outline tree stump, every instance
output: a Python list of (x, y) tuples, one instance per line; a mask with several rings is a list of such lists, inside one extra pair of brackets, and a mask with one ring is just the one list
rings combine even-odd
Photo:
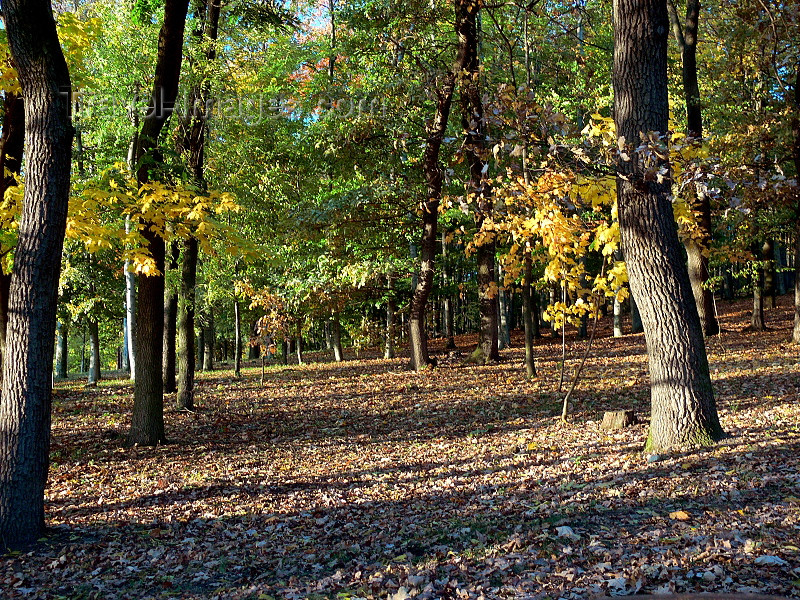
[(605, 411), (603, 419), (600, 429), (606, 431), (622, 429), (637, 423), (637, 420), (634, 411), (630, 410), (622, 410), (618, 411)]

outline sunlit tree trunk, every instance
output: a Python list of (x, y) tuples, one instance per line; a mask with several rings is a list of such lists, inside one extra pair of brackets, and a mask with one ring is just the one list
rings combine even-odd
[(614, 0), (614, 114), (617, 131), (627, 145), (628, 161), (622, 155), (617, 163), (619, 218), (623, 249), (629, 272), (631, 289), (640, 309), (648, 347), (651, 387), (652, 415), (646, 450), (654, 452), (685, 444), (709, 444), (722, 437), (710, 377), (702, 328), (681, 250), (669, 195), (670, 184), (649, 176), (645, 162), (636, 149), (649, 132), (665, 133), (668, 128), (667, 59), (668, 14), (665, 0)]
[(195, 297), (196, 275), (198, 255), (198, 242), (193, 236), (183, 242), (177, 323), (177, 392), (176, 403), (179, 408), (190, 410), (194, 409), (195, 345)]
[(334, 359), (335, 362), (342, 362), (344, 358), (341, 340), (341, 325), (338, 316), (333, 316), (330, 321), (331, 340)]
[(94, 318), (88, 320), (88, 326), (90, 342), (90, 355), (89, 366), (88, 383), (95, 386), (101, 378), (101, 367), (99, 329), (98, 321)]
[(214, 359), (216, 335), (214, 320), (214, 314), (213, 307), (208, 307), (207, 320), (207, 324), (203, 329), (203, 371), (210, 371), (214, 370)]
[(240, 300), (239, 302), (238, 297), (234, 302), (234, 316), (235, 320), (234, 325), (234, 333), (235, 337), (234, 346), (234, 351), (235, 355), (234, 360), (234, 374), (237, 378), (241, 377), (242, 344), (241, 327)]
[(534, 353), (534, 341), (539, 335), (538, 320), (539, 318), (537, 296), (532, 286), (533, 269), (532, 268), (532, 258), (529, 252), (527, 252), (524, 259), (523, 304), (523, 319), (525, 338), (525, 361), (526, 373), (529, 378), (536, 376)]

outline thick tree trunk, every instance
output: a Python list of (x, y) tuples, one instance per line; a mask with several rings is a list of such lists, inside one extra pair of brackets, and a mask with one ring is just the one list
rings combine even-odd
[(723, 436), (716, 409), (701, 325), (682, 254), (669, 198), (670, 184), (649, 176), (644, 160), (635, 149), (648, 132), (666, 132), (668, 127), (667, 64), (668, 19), (666, 3), (661, 0), (614, 0), (614, 112), (617, 131), (627, 145), (626, 150), (631, 160), (618, 160), (618, 193), (620, 230), (633, 294), (639, 304), (649, 353), (652, 411), (650, 430), (645, 450), (654, 452), (685, 444), (709, 444)]
[(96, 319), (90, 319), (88, 323), (89, 336), (90, 340), (90, 355), (88, 381), (89, 385), (96, 385), (101, 378), (101, 364), (100, 351), (99, 328), (98, 323)]
[(480, 245), (477, 250), (478, 273), (477, 277), (480, 306), (480, 321), (479, 344), (486, 358), (486, 362), (499, 360), (498, 343), (497, 295), (496, 288), (492, 292), (492, 284), (497, 284), (494, 267), (495, 259), (495, 242)]
[(235, 338), (234, 345), (234, 351), (235, 355), (234, 360), (234, 374), (236, 378), (241, 377), (242, 344), (241, 327), (241, 319), (240, 302), (237, 298), (234, 302), (234, 318), (235, 316), (234, 331)]
[(195, 345), (195, 293), (198, 252), (198, 241), (192, 237), (183, 242), (181, 269), (181, 278), (179, 292), (177, 326), (177, 392), (176, 403), (179, 408), (190, 410), (194, 409)]
[(523, 304), (523, 318), (525, 338), (525, 361), (526, 373), (529, 378), (536, 376), (534, 356), (534, 340), (538, 335), (538, 308), (534, 291), (532, 285), (532, 257), (527, 252), (524, 259)]
[[(163, 240), (147, 222), (142, 233), (158, 270), (157, 275), (139, 277), (135, 331), (136, 371), (133, 412), (128, 443), (141, 445), (156, 445), (165, 441), (163, 410), (163, 365), (165, 244)], [(189, 0), (165, 0), (164, 19), (159, 36), (158, 52), (151, 100), (138, 137), (136, 150), (137, 182), (141, 185), (149, 181), (152, 161), (143, 160), (156, 148), (159, 135), (175, 106), (182, 60), (184, 32)]]
[(331, 340), (334, 359), (335, 362), (342, 362), (344, 358), (341, 340), (341, 325), (338, 316), (333, 316), (330, 322)]
[(7, 336), (3, 366), (2, 395), (0, 399), (0, 538), (3, 550), (23, 548), (37, 540), (44, 530), (44, 490), (48, 472), (54, 339), (60, 262), (66, 226), (73, 130), (69, 118), (71, 87), (67, 66), (60, 46), (50, 3), (46, 0), (4, 0), (2, 8), (5, 29), (25, 100), (25, 172), (26, 182), (14, 261), (14, 275), (9, 292)]
[(56, 377), (60, 379), (66, 379), (68, 376), (68, 345), (69, 325), (63, 321), (57, 324), (57, 335), (56, 358), (55, 364), (56, 372)]
[(644, 330), (641, 317), (638, 306), (632, 294), (630, 300), (631, 324), (631, 332), (634, 334), (642, 333)]

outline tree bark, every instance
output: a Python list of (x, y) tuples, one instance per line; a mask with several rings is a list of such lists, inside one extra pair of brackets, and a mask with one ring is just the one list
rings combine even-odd
[(716, 409), (701, 325), (682, 254), (669, 196), (670, 181), (659, 182), (648, 170), (643, 157), (635, 150), (648, 132), (666, 132), (668, 128), (667, 60), (668, 17), (666, 3), (661, 0), (614, 0), (614, 111), (617, 133), (625, 142), (629, 160), (621, 155), (617, 165), (619, 216), (623, 250), (628, 267), (631, 289), (640, 309), (649, 353), (652, 416), (646, 451), (655, 452), (686, 444), (709, 444), (723, 436)]
[(69, 325), (65, 322), (59, 322), (57, 327), (56, 366), (56, 377), (60, 379), (66, 379), (68, 376), (68, 343)]
[[(131, 263), (127, 258), (124, 263), (125, 283), (125, 296), (126, 326), (125, 331), (128, 354), (127, 362), (130, 373), (130, 378), (135, 381), (136, 365), (135, 333), (136, 327), (136, 276), (131, 269)], [(130, 233), (130, 229), (131, 225), (129, 217), (126, 217), (125, 227), (126, 233)]]
[[(795, 265), (794, 298), (794, 319), (792, 337), (794, 343), (800, 344), (800, 198), (799, 196), (795, 208)], [(796, 66), (796, 70), (793, 100), (791, 125), (793, 138), (793, 157), (796, 177), (800, 177), (800, 60)]]
[(90, 343), (90, 355), (89, 364), (88, 383), (95, 386), (101, 378), (99, 327), (97, 320), (93, 318), (89, 320), (87, 325), (89, 333)]
[(213, 307), (208, 307), (208, 318), (207, 326), (203, 328), (203, 371), (210, 371), (214, 370), (214, 362), (215, 342), (216, 334), (214, 320)]
[(241, 377), (242, 346), (241, 325), (241, 319), (240, 302), (237, 298), (234, 302), (234, 316), (235, 320), (234, 327), (234, 336), (235, 334), (234, 349), (235, 356), (234, 359), (234, 374), (236, 378)]
[[(525, 361), (526, 373), (529, 378), (535, 377), (536, 373), (534, 355), (534, 340), (538, 333), (538, 307), (534, 296), (532, 284), (532, 258), (530, 253), (526, 253), (524, 260), (523, 305), (523, 318), (525, 338)], [(536, 321), (534, 325), (534, 316)]]
[[(143, 223), (143, 234), (159, 274), (150, 276), (140, 275), (139, 280), (136, 317), (135, 346), (137, 357), (133, 412), (128, 443), (142, 445), (156, 445), (165, 442), (163, 410), (163, 379), (164, 289), (165, 244), (150, 223)], [(184, 32), (189, 0), (166, 0), (163, 24), (160, 31), (153, 89), (148, 112), (143, 121), (136, 148), (137, 180), (140, 186), (150, 180), (150, 166), (144, 158), (156, 148), (159, 135), (166, 121), (174, 110), (182, 60)]]
[(298, 365), (303, 365), (303, 338), (299, 333), (295, 340), (295, 352), (298, 363)]
[(25, 100), (25, 170), (26, 182), (14, 261), (14, 276), (9, 289), (7, 337), (3, 366), (2, 395), (0, 399), (0, 538), (4, 549), (21, 549), (36, 541), (44, 530), (44, 489), (48, 473), (53, 359), (59, 273), (67, 216), (73, 131), (70, 121), (71, 82), (60, 45), (50, 4), (48, 0), (4, 0), (2, 8), (5, 28)]
[(770, 308), (776, 308), (777, 281), (776, 272), (775, 249), (774, 240), (768, 239), (764, 241), (762, 248), (762, 259), (764, 263), (764, 294), (770, 298)]
[[(395, 359), (395, 339), (396, 317), (396, 300), (394, 296), (394, 276), (390, 275), (387, 278), (388, 296), (386, 306), (385, 348), (384, 351), (384, 359)], [(330, 336), (326, 335), (326, 344), (329, 342)], [(326, 326), (326, 334), (330, 332)]]
[(438, 77), (434, 90), (436, 95), (436, 108), (433, 118), (426, 127), (426, 140), (423, 158), (423, 169), (426, 181), (426, 200), (421, 203), (422, 227), (420, 267), (410, 306), (409, 321), (409, 342), (411, 358), (410, 367), (414, 370), (425, 369), (430, 362), (425, 329), (425, 316), (427, 301), (434, 282), (435, 259), (437, 238), (438, 209), (442, 191), (443, 173), (440, 161), (440, 150), (447, 127), (457, 77), (461, 74), (467, 63), (468, 56), (465, 37), (460, 33), (467, 20), (466, 14), (472, 9), (478, 9), (474, 0), (455, 0), (456, 7), (455, 28), (459, 38), (457, 56), (453, 67), (449, 72)]
[[(688, 187), (690, 195), (690, 205), (699, 218), (697, 225), (699, 235), (683, 242), (687, 253), (689, 279), (705, 336), (715, 335), (719, 333), (719, 327), (714, 310), (713, 292), (705, 286), (709, 278), (709, 268), (708, 255), (711, 245), (711, 217), (710, 198), (705, 194), (699, 192), (695, 185)], [(686, 16), (682, 27), (673, 0), (668, 0), (669, 15), (674, 36), (681, 52), (682, 66), (682, 77), (687, 119), (687, 137), (701, 139), (703, 134), (702, 113), (696, 60), (700, 8), (700, 0), (687, 0)]]
[[(175, 393), (177, 388), (176, 373), (176, 342), (177, 326), (178, 294), (173, 290), (167, 289), (165, 293), (164, 308), (163, 366), (164, 393)], [(178, 249), (177, 242), (172, 242), (171, 257), (169, 268), (174, 271), (178, 268)]]
[(753, 247), (753, 253), (756, 258), (756, 264), (752, 273), (753, 308), (751, 314), (751, 320), (750, 329), (753, 331), (764, 331), (767, 329), (765, 324), (764, 313), (764, 292), (765, 268), (759, 259), (764, 257), (760, 254), (761, 247), (757, 242)]
[(341, 325), (338, 316), (333, 316), (330, 322), (331, 339), (334, 361), (338, 363), (344, 361), (343, 350), (341, 340)]
[(178, 302), (177, 341), (177, 394), (176, 401), (178, 408), (192, 410), (194, 406), (195, 350), (195, 298), (196, 273), (198, 254), (198, 242), (193, 236), (183, 241), (181, 269), (181, 277)]

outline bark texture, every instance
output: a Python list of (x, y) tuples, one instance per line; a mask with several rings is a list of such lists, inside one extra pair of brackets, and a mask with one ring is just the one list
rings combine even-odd
[[(798, 195), (795, 211), (796, 218), (795, 241), (795, 272), (794, 295), (794, 320), (792, 338), (793, 343), (800, 344), (800, 195)], [(796, 177), (800, 177), (800, 60), (796, 66), (796, 73), (793, 98), (793, 115), (791, 123), (794, 143), (792, 152), (795, 167)]]
[[(165, 290), (164, 307), (163, 365), (164, 393), (173, 393), (177, 390), (176, 373), (176, 347), (178, 295), (173, 289)], [(169, 267), (172, 271), (178, 268), (178, 246), (174, 241), (171, 246), (171, 258)]]
[[(135, 340), (136, 370), (133, 413), (128, 440), (129, 444), (156, 445), (165, 441), (163, 410), (163, 364), (165, 243), (150, 223), (143, 223), (142, 234), (155, 261), (159, 274), (152, 276), (140, 276), (137, 296)], [(151, 163), (145, 158), (152, 157), (159, 135), (167, 120), (174, 110), (181, 67), (185, 22), (188, 9), (188, 0), (166, 0), (163, 24), (159, 33), (158, 52), (153, 89), (148, 112), (143, 121), (136, 148), (137, 180), (140, 185), (149, 181)]]
[(49, 0), (4, 0), (2, 8), (9, 44), (25, 100), (25, 145), (26, 151), (24, 204), (19, 224), (13, 276), (9, 291), (9, 314), (0, 406), (0, 542), (3, 548), (20, 549), (37, 540), (44, 530), (44, 489), (47, 479), (51, 417), (52, 376), (57, 295), (61, 256), (66, 225), (73, 130), (69, 116), (71, 87), (68, 70), (59, 42)]
[(614, 0), (615, 43), (613, 76), (615, 119), (618, 134), (624, 138), (630, 159), (619, 158), (618, 167), (619, 218), (623, 249), (629, 270), (631, 290), (639, 306), (649, 353), (652, 413), (647, 450), (656, 451), (686, 444), (709, 444), (723, 436), (717, 413), (710, 377), (702, 329), (682, 254), (669, 198), (670, 182), (658, 183), (645, 166), (643, 158), (634, 150), (648, 132), (666, 132), (668, 124), (667, 67), (667, 40), (669, 25), (666, 3), (662, 0)]
[(181, 267), (181, 278), (179, 294), (179, 304), (177, 328), (177, 357), (178, 367), (176, 404), (180, 408), (192, 410), (194, 406), (195, 342), (195, 297), (196, 275), (198, 255), (198, 241), (194, 238), (188, 238), (183, 244)]

